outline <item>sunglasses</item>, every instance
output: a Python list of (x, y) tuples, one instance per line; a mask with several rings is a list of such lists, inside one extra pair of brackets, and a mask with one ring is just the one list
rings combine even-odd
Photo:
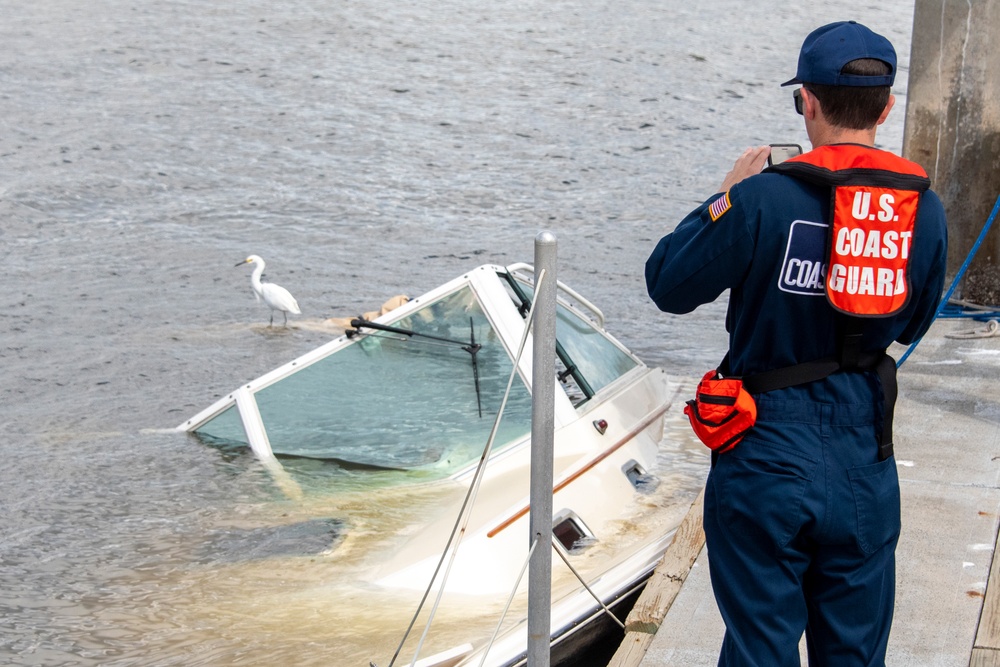
[(795, 111), (800, 115), (803, 115), (802, 88), (798, 88), (793, 91), (793, 98)]

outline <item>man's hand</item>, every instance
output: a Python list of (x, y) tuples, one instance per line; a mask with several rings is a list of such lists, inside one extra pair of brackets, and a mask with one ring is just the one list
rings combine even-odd
[(733, 186), (748, 177), (761, 172), (770, 153), (770, 145), (766, 145), (753, 148), (748, 148), (736, 161), (733, 167), (727, 174), (718, 192), (726, 192)]

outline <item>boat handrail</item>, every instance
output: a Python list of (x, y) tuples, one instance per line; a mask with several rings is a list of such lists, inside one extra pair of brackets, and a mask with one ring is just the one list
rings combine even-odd
[[(603, 329), (604, 328), (605, 318), (603, 311), (590, 301), (581, 295), (576, 291), (561, 281), (557, 280), (556, 283), (557, 287), (591, 312), (596, 319), (598, 326)], [(533, 265), (523, 262), (518, 262), (505, 267), (510, 274), (520, 270), (530, 271), (534, 275), (534, 269)]]

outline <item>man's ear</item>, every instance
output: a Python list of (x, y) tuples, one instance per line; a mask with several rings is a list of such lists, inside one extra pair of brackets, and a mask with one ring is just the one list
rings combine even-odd
[(887, 103), (878, 120), (877, 125), (880, 125), (884, 123), (886, 119), (894, 105), (895, 99), (894, 95), (890, 94)]
[(818, 113), (820, 113), (820, 108), (818, 100), (813, 94), (804, 87), (803, 86), (801, 95), (803, 102), (803, 115), (811, 121), (816, 119)]

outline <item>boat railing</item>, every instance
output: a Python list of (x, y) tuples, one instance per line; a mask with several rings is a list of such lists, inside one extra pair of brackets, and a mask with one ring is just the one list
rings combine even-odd
[[(557, 280), (556, 282), (558, 289), (570, 297), (581, 306), (582, 306), (592, 314), (596, 322), (600, 328), (604, 329), (605, 318), (603, 311), (594, 304), (567, 285), (562, 282)], [(530, 264), (523, 262), (519, 262), (507, 266), (506, 270), (512, 274), (518, 271), (523, 271), (528, 272), (534, 275), (534, 267)]]

